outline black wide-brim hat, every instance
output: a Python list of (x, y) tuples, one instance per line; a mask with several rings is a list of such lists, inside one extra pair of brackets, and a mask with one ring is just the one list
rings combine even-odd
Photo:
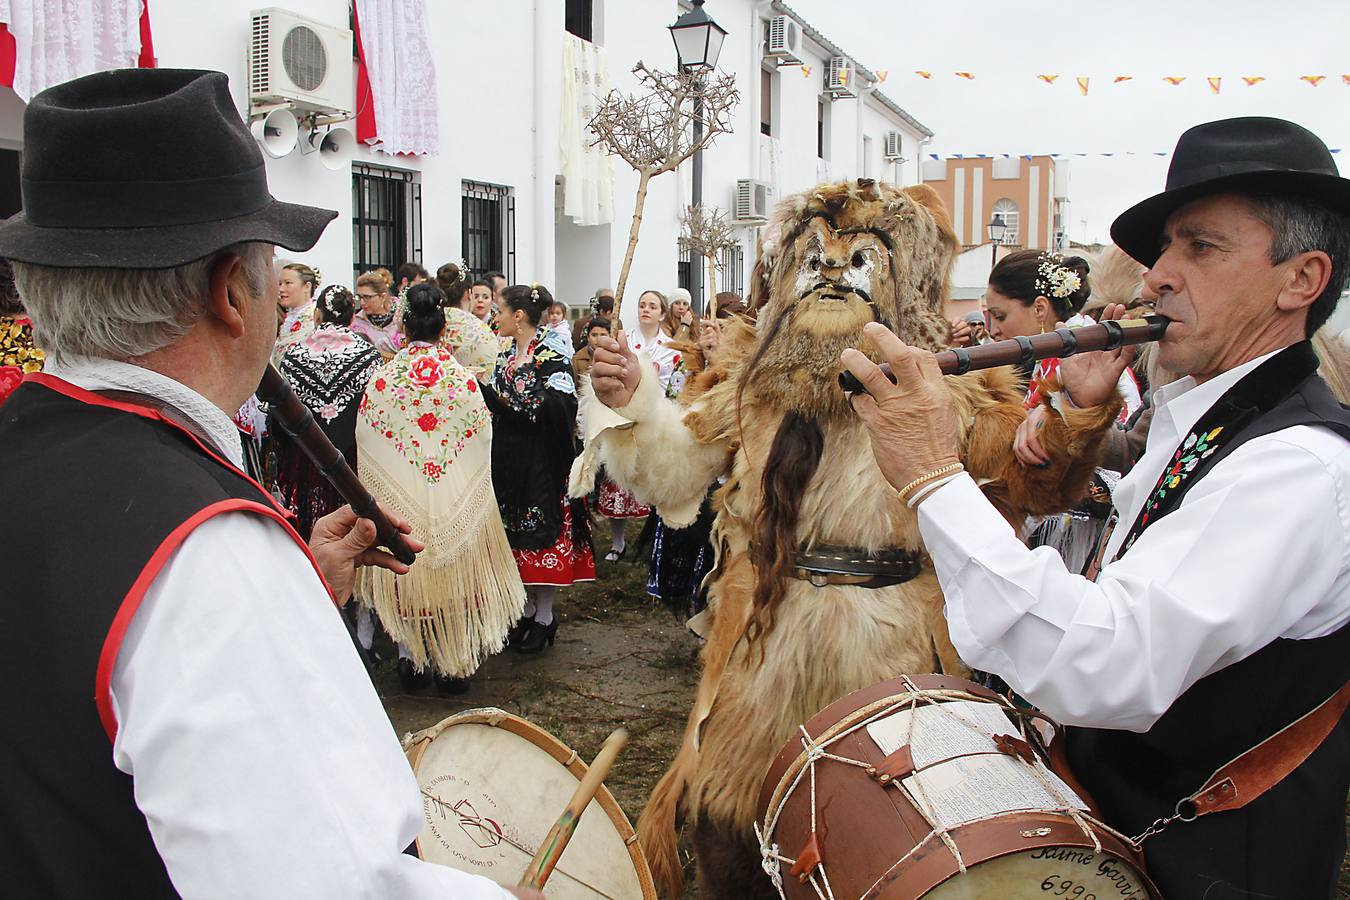
[(1152, 267), (1159, 257), (1163, 231), (1169, 217), (1181, 207), (1203, 197), (1223, 193), (1263, 193), (1309, 199), (1341, 213), (1350, 214), (1350, 179), (1341, 178), (1327, 146), (1312, 132), (1292, 122), (1269, 117), (1243, 117), (1210, 122), (1190, 128), (1180, 136), (1169, 168), (1165, 190), (1124, 211), (1111, 225), (1112, 240), (1139, 263)]
[(52, 267), (167, 268), (198, 260), (237, 242), (263, 242), (298, 251), (311, 249), (336, 211), (276, 201), (269, 193), (263, 156), (232, 101), (226, 74), (212, 71), (161, 69), (127, 69), (89, 75), (44, 90), (31, 100), (24, 117), (25, 140), (21, 181), (23, 211), (0, 223), (0, 257)]

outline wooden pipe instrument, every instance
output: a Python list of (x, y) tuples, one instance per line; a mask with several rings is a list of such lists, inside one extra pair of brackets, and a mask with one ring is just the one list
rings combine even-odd
[[(977, 370), (1009, 365), (1029, 366), (1036, 361), (1048, 358), (1062, 358), (1082, 352), (1113, 350), (1125, 345), (1141, 344), (1161, 340), (1170, 321), (1166, 317), (1154, 315), (1140, 319), (1124, 320), (1110, 320), (1077, 328), (1064, 327), (1040, 335), (1022, 336), (969, 348), (956, 348), (934, 353), (943, 375), (958, 375)], [(865, 388), (851, 372), (844, 371), (839, 374), (840, 385), (847, 392), (863, 392)], [(896, 381), (888, 364), (882, 363), (879, 367), (892, 382)]]
[(280, 426), (301, 448), (326, 478), (351, 506), (358, 516), (372, 520), (377, 532), (376, 544), (385, 548), (401, 562), (410, 565), (415, 561), (416, 555), (347, 463), (345, 458), (319, 426), (309, 409), (302, 403), (277, 369), (268, 364), (256, 393), (259, 400), (268, 403)]

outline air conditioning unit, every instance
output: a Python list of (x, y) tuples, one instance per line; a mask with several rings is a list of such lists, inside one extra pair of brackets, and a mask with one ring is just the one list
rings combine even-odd
[(889, 131), (885, 133), (884, 150), (884, 156), (887, 161), (904, 161), (902, 150), (902, 134), (898, 131)]
[(800, 26), (791, 16), (780, 15), (769, 18), (766, 45), (766, 57), (777, 59), (778, 65), (802, 65), (800, 52), (801, 38)]
[(852, 97), (856, 95), (851, 87), (853, 71), (848, 58), (844, 57), (831, 57), (825, 72), (825, 90), (835, 98), (844, 97)]
[(255, 110), (287, 106), (302, 116), (313, 114), (333, 120), (350, 119), (355, 108), (353, 66), (353, 35), (349, 29), (328, 25), (280, 8), (264, 8), (251, 12), (251, 35), (249, 57), (249, 95), (251, 116)]
[(731, 221), (736, 224), (765, 224), (768, 219), (769, 210), (773, 197), (773, 188), (769, 183), (751, 179), (738, 179), (733, 199)]

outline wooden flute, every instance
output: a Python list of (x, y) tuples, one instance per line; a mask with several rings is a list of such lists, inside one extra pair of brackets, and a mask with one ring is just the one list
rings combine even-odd
[(256, 393), (259, 400), (268, 403), (282, 429), (293, 438), (320, 471), (351, 506), (358, 516), (369, 519), (374, 523), (377, 531), (377, 544), (384, 547), (398, 560), (410, 566), (415, 560), (415, 554), (347, 463), (343, 455), (322, 430), (307, 407), (302, 403), (278, 370), (269, 363)]
[[(1170, 321), (1166, 317), (1154, 315), (1139, 319), (1111, 320), (1076, 328), (1061, 328), (1040, 335), (1022, 336), (968, 348), (956, 348), (934, 353), (943, 375), (958, 375), (977, 370), (1017, 364), (1028, 366), (1041, 359), (1066, 357), (1082, 352), (1112, 350), (1127, 345), (1146, 343), (1161, 339)], [(863, 392), (865, 388), (851, 372), (844, 371), (839, 374), (840, 385), (847, 392)], [(896, 381), (887, 363), (881, 363), (880, 368), (892, 382)]]

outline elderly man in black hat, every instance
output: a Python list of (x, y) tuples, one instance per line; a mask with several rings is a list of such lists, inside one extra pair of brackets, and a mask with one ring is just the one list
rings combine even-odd
[[(945, 468), (956, 461), (956, 428), (933, 356), (909, 348), (878, 324), (868, 333), (899, 377), (894, 385), (859, 351), (845, 351), (842, 361), (868, 388), (853, 404), (868, 426), (877, 460), (893, 486), (923, 483), (919, 525), (943, 587), (952, 640), (967, 664), (998, 674), (1043, 711), (1071, 725), (1068, 747), (1073, 768), (1114, 827), (1141, 842), (1150, 873), (1166, 898), (1328, 898), (1334, 891), (1345, 845), (1345, 804), (1350, 775), (1350, 728), (1345, 717), (1350, 656), (1350, 417), (1319, 378), (1308, 338), (1331, 315), (1350, 270), (1350, 181), (1340, 178), (1324, 143), (1297, 125), (1274, 118), (1242, 118), (1199, 125), (1180, 137), (1164, 191), (1123, 213), (1111, 228), (1116, 243), (1150, 269), (1146, 278), (1170, 324), (1157, 349), (1161, 365), (1186, 377), (1158, 391), (1145, 454), (1115, 490), (1113, 523), (1086, 578), (1070, 572), (1051, 551), (1026, 549), (968, 476)], [(1131, 354), (1118, 351), (1067, 358), (1060, 368), (1065, 389), (1049, 405), (1098, 403), (1111, 390)]]
[(0, 547), (4, 588), (0, 757), (6, 788), (0, 792), (0, 868), (16, 896), (456, 897), (493, 898), (512, 894), (487, 879), (424, 863), (404, 853), (424, 822), (419, 792), (386, 716), (333, 605), (350, 593), (356, 562), (397, 563), (370, 550), (375, 526), (345, 510), (319, 522), (309, 548), (266, 492), (243, 473), (240, 437), (229, 416), (257, 387), (277, 333), (274, 246), (308, 250), (336, 212), (277, 202), (269, 195), (262, 158), (236, 110), (222, 72), (131, 70), (89, 76), (43, 91), (26, 109), (22, 213), (0, 225), (0, 256), (9, 257), (50, 368), (27, 378), (5, 404), (0, 421), (0, 495), (26, 509), (26, 529), (9, 531)]

